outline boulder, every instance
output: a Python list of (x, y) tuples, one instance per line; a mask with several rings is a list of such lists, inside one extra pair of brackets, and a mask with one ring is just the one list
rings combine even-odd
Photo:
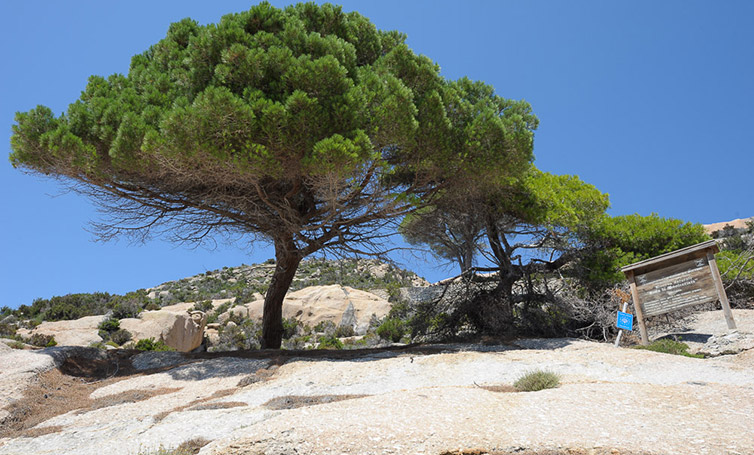
[[(373, 315), (379, 318), (386, 316), (392, 305), (386, 300), (368, 292), (355, 289), (351, 287), (336, 285), (309, 287), (287, 294), (283, 304), (283, 318), (296, 318), (301, 323), (313, 327), (322, 322), (331, 321), (337, 326), (346, 325), (352, 327), (357, 335), (362, 335), (366, 333)], [(262, 318), (264, 299), (259, 299), (253, 302), (232, 308), (233, 313), (252, 318)]]
[(106, 317), (102, 314), (97, 316), (89, 316), (74, 320), (47, 322), (43, 322), (38, 326), (32, 330), (24, 329), (20, 329), (16, 332), (23, 337), (30, 337), (33, 333), (37, 333), (45, 335), (52, 335), (55, 339), (58, 345), (65, 346), (89, 346), (91, 343), (103, 341), (98, 334), (98, 325)]
[(207, 317), (205, 313), (198, 311), (191, 311), (187, 310), (194, 304), (177, 304), (154, 311), (145, 311), (140, 314), (140, 318), (133, 318), (121, 319), (120, 326), (130, 332), (135, 340), (150, 338), (161, 340), (169, 346), (181, 352), (188, 352), (200, 346), (203, 340)]

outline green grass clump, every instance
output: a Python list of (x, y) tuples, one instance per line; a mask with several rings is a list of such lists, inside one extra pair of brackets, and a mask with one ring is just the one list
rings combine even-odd
[(135, 349), (142, 351), (175, 351), (175, 349), (167, 345), (161, 340), (156, 341), (152, 338), (148, 338), (139, 340), (135, 345)]
[(528, 392), (535, 391), (559, 387), (560, 383), (560, 377), (558, 374), (548, 371), (540, 370), (536, 370), (526, 373), (513, 383), (514, 387), (519, 391), (524, 391)]
[(317, 349), (333, 349), (340, 350), (344, 348), (344, 344), (336, 337), (333, 335), (329, 336), (324, 336), (320, 337), (318, 341), (319, 343)]
[(659, 339), (646, 346), (641, 345), (633, 347), (636, 349), (642, 349), (669, 354), (678, 355), (694, 358), (704, 358), (704, 354), (692, 354), (688, 352), (689, 346), (682, 342), (670, 339)]

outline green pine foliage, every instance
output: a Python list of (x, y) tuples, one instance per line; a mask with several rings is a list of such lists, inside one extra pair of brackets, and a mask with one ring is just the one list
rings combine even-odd
[(587, 236), (589, 247), (581, 263), (585, 271), (585, 279), (591, 286), (608, 287), (621, 282), (625, 276), (619, 271), (620, 267), (702, 242), (710, 239), (701, 224), (686, 222), (676, 219), (659, 217), (656, 213), (646, 216), (634, 214), (624, 216), (604, 217), (599, 224), (594, 225)]

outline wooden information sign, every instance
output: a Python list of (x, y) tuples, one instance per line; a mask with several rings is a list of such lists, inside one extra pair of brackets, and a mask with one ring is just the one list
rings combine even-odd
[(715, 301), (719, 299), (723, 308), (727, 324), (730, 329), (736, 328), (714, 256), (720, 250), (716, 242), (712, 240), (626, 266), (621, 269), (629, 281), (643, 344), (649, 344), (644, 318), (663, 314), (686, 307)]

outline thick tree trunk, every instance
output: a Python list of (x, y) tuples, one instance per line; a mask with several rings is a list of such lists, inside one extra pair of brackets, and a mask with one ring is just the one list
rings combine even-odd
[(487, 235), (491, 249), (496, 260), (498, 268), (499, 282), (495, 291), (500, 297), (500, 306), (501, 316), (504, 321), (506, 326), (513, 327), (514, 323), (513, 302), (513, 286), (520, 276), (520, 269), (511, 261), (510, 252), (507, 247), (507, 244), (503, 238), (504, 234), (500, 232), (494, 220), (490, 218), (487, 223)]
[(285, 296), (291, 284), (302, 257), (301, 253), (296, 249), (292, 238), (275, 240), (276, 260), (276, 267), (264, 301), (262, 332), (262, 349), (277, 349), (281, 347), (283, 331), (282, 318), (282, 307)]

